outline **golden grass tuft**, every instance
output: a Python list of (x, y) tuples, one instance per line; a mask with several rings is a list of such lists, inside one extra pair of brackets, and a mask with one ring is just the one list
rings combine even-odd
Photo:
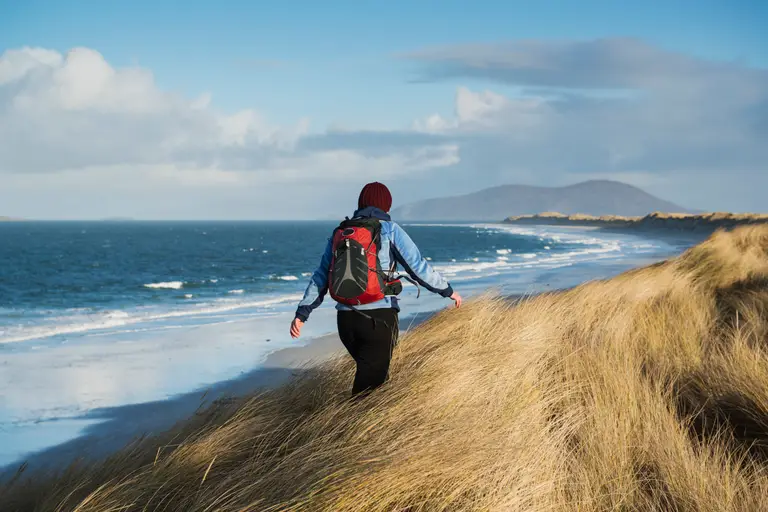
[(347, 401), (353, 365), (346, 357), (325, 364), (283, 388), (212, 409), (161, 438), (146, 440), (98, 465), (72, 468), (58, 477), (19, 481), (0, 492), (0, 510), (81, 511), (231, 511), (260, 510), (397, 511), (468, 510), (501, 511), (695, 510), (700, 511), (768, 510), (768, 226), (751, 226), (720, 232), (675, 259), (612, 278), (515, 302), (489, 296), (470, 302), (460, 310), (442, 312), (402, 338), (393, 361), (391, 381), (363, 401)]

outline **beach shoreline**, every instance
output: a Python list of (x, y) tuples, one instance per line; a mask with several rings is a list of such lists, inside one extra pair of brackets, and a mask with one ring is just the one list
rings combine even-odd
[(268, 354), (264, 362), (249, 372), (163, 400), (96, 409), (76, 418), (68, 418), (77, 421), (94, 421), (91, 425), (85, 427), (76, 438), (32, 454), (24, 459), (0, 468), (0, 482), (14, 475), (21, 464), (26, 464), (29, 471), (62, 469), (74, 461), (81, 459), (92, 461), (104, 458), (144, 436), (152, 436), (169, 430), (176, 424), (211, 406), (218, 400), (235, 398), (284, 385), (294, 376), (336, 356), (343, 355), (344, 348), (336, 334), (328, 334), (308, 340), (305, 345), (283, 348)]
[[(305, 344), (281, 348), (268, 354), (263, 362), (251, 370), (231, 378), (162, 400), (95, 409), (79, 417), (53, 420), (53, 424), (64, 421), (76, 421), (91, 422), (75, 438), (36, 452), (15, 462), (0, 467), (0, 482), (6, 481), (14, 476), (23, 465), (26, 476), (41, 471), (45, 472), (62, 470), (76, 461), (91, 462), (101, 460), (142, 438), (148, 438), (168, 431), (176, 425), (213, 406), (217, 401), (239, 399), (259, 392), (277, 388), (288, 383), (293, 379), (325, 362), (337, 357), (343, 357), (347, 353), (337, 334), (333, 332), (306, 339)], [(436, 312), (401, 315), (401, 335), (433, 316)], [(354, 377), (350, 374), (350, 386)]]

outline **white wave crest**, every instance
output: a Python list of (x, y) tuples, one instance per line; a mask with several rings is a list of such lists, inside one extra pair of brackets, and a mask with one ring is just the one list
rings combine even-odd
[(227, 293), (232, 294), (242, 294), (244, 293), (244, 289), (237, 289), (235, 290), (231, 290)]
[(177, 289), (175, 290), (181, 289), (184, 285), (184, 283), (180, 281), (174, 281), (168, 282), (150, 283), (142, 285), (147, 288), (156, 289)]
[(304, 294), (290, 294), (254, 301), (245, 301), (230, 299), (221, 299), (215, 303), (200, 304), (180, 310), (153, 314), (144, 314), (119, 310), (106, 312), (99, 315), (87, 315), (79, 314), (68, 317), (62, 317), (58, 320), (66, 323), (28, 328), (11, 333), (4, 331), (9, 337), (0, 337), (0, 344), (15, 343), (61, 335), (79, 334), (88, 332), (114, 328), (134, 324), (174, 318), (204, 315), (212, 315), (245, 308), (270, 308), (276, 305), (296, 301), (302, 298)]
[(277, 280), (290, 281), (294, 281), (298, 280), (298, 277), (291, 275), (286, 275), (280, 276), (276, 275), (272, 275), (271, 274), (270, 279)]

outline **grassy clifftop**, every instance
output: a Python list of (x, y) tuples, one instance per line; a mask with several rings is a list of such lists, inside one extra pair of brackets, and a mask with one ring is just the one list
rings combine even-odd
[(642, 217), (605, 216), (595, 216), (580, 214), (567, 215), (556, 212), (546, 212), (538, 214), (508, 217), (504, 222), (511, 224), (534, 224), (557, 225), (592, 226), (621, 229), (699, 231), (713, 231), (723, 228), (732, 228), (737, 226), (768, 223), (768, 214), (738, 214), (717, 212), (701, 214), (667, 213), (656, 212)]
[(616, 510), (768, 510), (768, 226), (752, 226), (719, 233), (673, 260), (574, 288), (514, 303), (491, 297), (473, 301), (460, 310), (443, 312), (402, 338), (394, 359), (391, 381), (364, 401), (346, 400), (353, 368), (346, 357), (324, 365), (289, 386), (209, 410), (159, 439), (149, 439), (99, 465), (74, 468), (58, 478), (21, 480), (0, 493), (1, 510), (139, 511), (268, 510), (388, 511), (395, 510), (591, 511)]

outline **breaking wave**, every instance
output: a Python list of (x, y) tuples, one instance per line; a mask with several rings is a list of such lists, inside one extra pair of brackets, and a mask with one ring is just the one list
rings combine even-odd
[(149, 283), (142, 286), (153, 289), (173, 289), (177, 290), (182, 288), (184, 285), (184, 283), (180, 281), (170, 281), (172, 282)]

